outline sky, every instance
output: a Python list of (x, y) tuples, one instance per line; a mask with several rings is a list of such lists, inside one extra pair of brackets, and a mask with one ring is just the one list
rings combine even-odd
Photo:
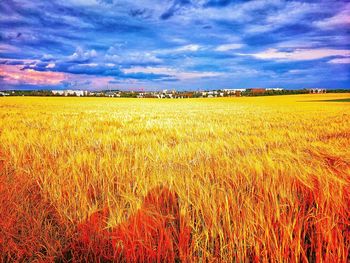
[(165, 89), (188, 90), (204, 90), (229, 88), (280, 87), (295, 89), (316, 87), (329, 88), (350, 88), (350, 0), (312, 0), (304, 1), (260, 0), (121, 0), (52, 0), (48, 1), (14, 0), (0, 0), (0, 90), (19, 89), (69, 89), (92, 90), (112, 89), (127, 90), (158, 90)]

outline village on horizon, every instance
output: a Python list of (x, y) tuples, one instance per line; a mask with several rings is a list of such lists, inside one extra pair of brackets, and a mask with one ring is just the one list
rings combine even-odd
[(254, 88), (242, 89), (236, 88), (238, 89), (221, 89), (215, 90), (193, 91), (178, 91), (174, 89), (164, 89), (160, 91), (154, 91), (134, 90), (130, 91), (116, 90), (103, 90), (99, 91), (77, 90), (73, 90), (69, 89), (65, 90), (18, 90), (0, 91), (0, 96), (45, 96), (94, 97), (139, 98), (168, 98), (172, 99), (185, 98), (205, 98), (224, 97), (257, 96), (285, 95), (300, 94), (342, 93), (349, 92), (349, 89), (332, 89), (318, 88), (300, 89), (268, 88)]

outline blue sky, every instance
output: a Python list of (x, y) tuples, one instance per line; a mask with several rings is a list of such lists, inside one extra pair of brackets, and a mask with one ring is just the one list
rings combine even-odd
[(127, 90), (136, 89), (153, 90), (162, 89), (195, 90), (229, 88), (270, 87), (301, 88), (314, 87), (339, 88), (350, 88), (350, 1), (324, 0), (294, 1), (270, 0), (243, 1), (235, 0), (132, 0), (59, 0), (43, 1), (7, 0), (0, 3), (0, 89), (120, 89)]

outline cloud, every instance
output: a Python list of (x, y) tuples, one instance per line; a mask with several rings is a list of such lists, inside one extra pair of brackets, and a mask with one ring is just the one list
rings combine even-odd
[(68, 61), (75, 62), (86, 62), (97, 56), (97, 52), (93, 49), (94, 50), (84, 51), (84, 49), (80, 47), (78, 47), (74, 53), (72, 55), (68, 57)]
[(40, 60), (42, 61), (46, 61), (44, 62), (49, 61), (50, 61), (54, 59), (54, 56), (50, 54), (46, 54), (42, 55), (42, 56)]
[(241, 44), (226, 44), (218, 46), (218, 47), (214, 50), (223, 52), (231, 50), (238, 49), (242, 48), (244, 46)]
[(335, 15), (325, 19), (316, 21), (313, 24), (318, 27), (322, 29), (328, 29), (337, 28), (341, 26), (349, 26), (350, 24), (350, 4), (347, 4), (342, 10)]
[(345, 57), (347, 58), (339, 58), (333, 59), (329, 61), (328, 62), (328, 63), (335, 64), (349, 64), (350, 62), (350, 57)]
[(211, 0), (207, 1), (204, 5), (204, 7), (225, 7), (232, 3), (234, 1), (230, 0)]
[(160, 17), (161, 19), (166, 20), (170, 18), (177, 12), (182, 8), (191, 4), (191, 0), (173, 0), (171, 5)]
[(148, 52), (132, 52), (124, 54), (123, 55), (121, 51), (119, 54), (115, 54), (111, 55), (112, 54), (107, 54), (105, 55), (105, 59), (107, 62), (111, 62), (124, 65), (154, 65), (161, 64), (162, 60), (154, 55)]
[(152, 17), (153, 11), (151, 9), (145, 8), (133, 8), (129, 11), (129, 15), (136, 18), (148, 19)]
[(161, 80), (165, 81), (174, 79), (172, 77), (172, 76), (166, 74), (147, 72), (132, 72), (122, 75), (119, 76), (119, 79), (124, 79), (143, 80), (150, 80), (152, 81)]
[(291, 69), (293, 70), (288, 70), (288, 72), (286, 73), (296, 75), (302, 74), (304, 74), (308, 71), (307, 70), (297, 69)]
[(95, 90), (98, 89), (106, 89), (109, 85), (110, 87), (109, 82), (113, 80), (115, 78), (109, 77), (100, 76), (96, 77), (97, 76), (84, 75), (66, 74), (66, 79), (60, 83), (60, 87), (64, 88), (79, 89)]
[(56, 85), (65, 79), (65, 74), (60, 72), (43, 72), (32, 70), (34, 69), (22, 70), (22, 66), (14, 65), (0, 65), (0, 76), (2, 76), (4, 81), (11, 84), (22, 84), (41, 85), (45, 84), (46, 85)]
[(191, 45), (186, 45), (172, 50), (172, 52), (195, 52), (201, 49), (201, 46), (199, 45), (193, 44), (189, 44)]
[(158, 54), (165, 55), (169, 54), (170, 55), (176, 55), (179, 53), (190, 53), (199, 51), (204, 49), (206, 48), (202, 46), (197, 44), (187, 44), (189, 45), (185, 45), (177, 47), (165, 49), (161, 49), (153, 51), (153, 53)]
[(350, 56), (350, 50), (325, 49), (295, 49), (291, 51), (280, 51), (274, 48), (271, 48), (261, 52), (253, 54), (239, 54), (242, 55), (247, 55), (252, 56), (258, 59), (269, 60), (295, 61), (311, 60), (315, 60), (335, 56)]
[(19, 48), (15, 46), (7, 44), (0, 44), (0, 52), (18, 52), (19, 50)]
[(87, 6), (99, 6), (101, 4), (113, 4), (114, 2), (114, 0), (67, 0), (63, 2), (65, 2), (70, 4), (70, 5)]
[(217, 77), (223, 74), (219, 72), (194, 72), (182, 71), (177, 69), (164, 67), (133, 67), (135, 68), (124, 69), (123, 72), (128, 74), (133, 73), (139, 73), (156, 74), (160, 74), (174, 77), (175, 78), (181, 80), (191, 79), (202, 78), (206, 78)]
[[(243, 85), (262, 86), (273, 78), (276, 83), (280, 81), (290, 87), (299, 87), (303, 78), (316, 82), (322, 79), (325, 84), (338, 85), (339, 72), (343, 72), (343, 81), (340, 86), (349, 86), (349, 39), (349, 15), (350, 5), (348, 1), (252, 0), (169, 0), (165, 1), (153, 0), (64, 0), (42, 1), (10, 0), (0, 2), (0, 66), (17, 66), (23, 69), (19, 74), (35, 75), (42, 74), (60, 73), (64, 75), (64, 85), (102, 88), (108, 80), (117, 81), (119, 86), (128, 85), (155, 87), (162, 87), (164, 83), (180, 89), (213, 88), (221, 86)], [(287, 81), (286, 75), (289, 70), (302, 69), (307, 66), (307, 72), (298, 73), (298, 86), (290, 73)], [(5, 85), (4, 76), (1, 81), (2, 89)], [(17, 84), (19, 88), (31, 84)], [(15, 81), (8, 76), (7, 80)]]
[(1, 64), (4, 65), (27, 65), (39, 62), (37, 60), (25, 59), (26, 60), (20, 59), (10, 59), (6, 58), (8, 59), (0, 59), (0, 66)]
[(304, 24), (304, 21), (311, 17), (312, 17), (312, 13), (317, 12), (321, 13), (326, 12), (319, 8), (321, 7), (318, 4), (314, 3), (292, 1), (285, 3), (280, 2), (282, 1), (271, 1), (276, 4), (270, 13), (269, 11), (265, 17), (261, 17), (261, 21), (258, 23), (251, 24), (247, 26), (246, 32), (250, 34), (259, 34), (272, 31), (288, 26), (298, 25), (302, 24), (302, 29), (307, 30), (308, 28), (307, 24)]
[(115, 78), (109, 77), (91, 76), (84, 74), (79, 75), (60, 72), (46, 71), (37, 71), (34, 69), (24, 69), (19, 65), (0, 65), (0, 70), (1, 82), (3, 86), (10, 88), (18, 87), (23, 88), (28, 87), (32, 89), (39, 88), (49, 88), (53, 89), (58, 88), (74, 88), (97, 89), (106, 88), (109, 82)]
[(50, 64), (46, 65), (46, 68), (50, 69), (51, 68), (55, 68), (56, 64), (55, 66), (55, 63), (48, 63)]
[[(74, 74), (83, 74), (87, 75), (104, 76), (109, 76), (116, 77), (121, 75), (121, 72), (119, 68), (115, 66), (114, 67), (110, 67), (109, 65), (104, 64), (88, 63), (78, 64), (60, 63), (50, 70), (54, 70), (58, 72), (64, 72)], [(47, 67), (43, 68), (40, 70), (47, 70)]]

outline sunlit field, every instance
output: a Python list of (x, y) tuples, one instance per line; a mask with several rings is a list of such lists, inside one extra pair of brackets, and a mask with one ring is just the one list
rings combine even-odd
[(0, 261), (80, 262), (91, 261), (144, 262), (216, 262), (346, 262), (349, 258), (350, 234), (350, 103), (345, 100), (332, 102), (326, 100), (349, 98), (350, 94), (288, 95), (287, 96), (168, 100), (150, 99), (16, 97), (0, 98)]

